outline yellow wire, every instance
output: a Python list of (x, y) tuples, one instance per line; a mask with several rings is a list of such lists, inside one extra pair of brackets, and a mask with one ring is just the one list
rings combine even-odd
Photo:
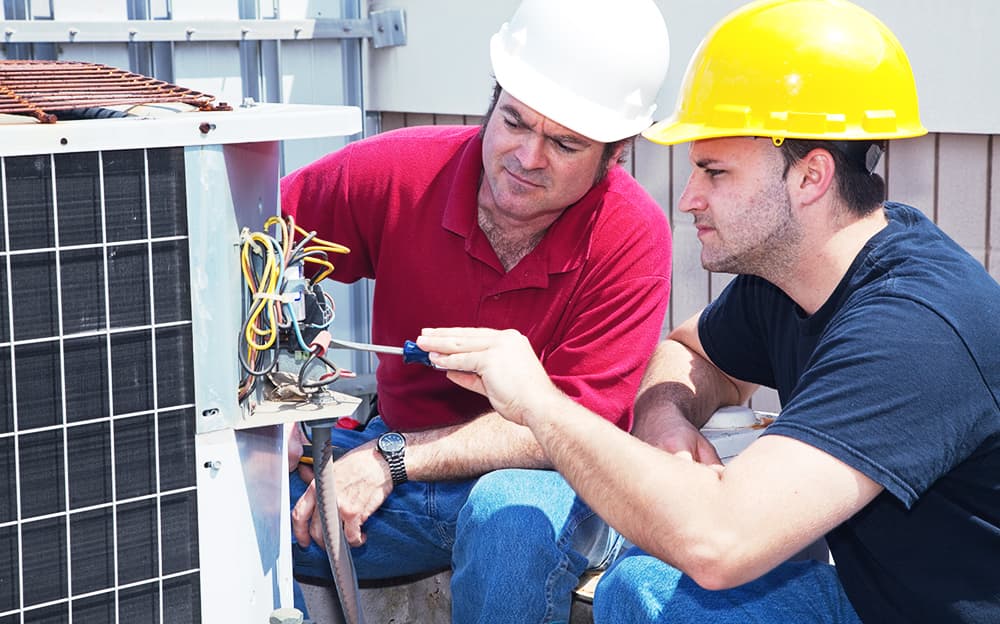
[[(305, 262), (319, 265), (324, 268), (312, 281), (318, 283), (334, 272), (334, 265), (327, 259), (307, 255), (316, 252), (327, 254), (346, 254), (351, 252), (348, 247), (316, 237), (314, 232), (310, 232), (297, 225), (291, 216), (284, 218), (273, 216), (264, 221), (264, 231), (275, 227), (275, 237), (269, 237), (263, 232), (250, 233), (244, 241), (241, 251), (241, 269), (248, 289), (253, 297), (245, 330), (245, 337), (247, 345), (247, 362), (252, 363), (256, 361), (258, 353), (269, 349), (277, 342), (284, 309), (278, 299), (278, 289), (283, 270), (287, 270), (295, 244), (296, 234), (306, 237), (311, 237), (303, 248)], [(259, 281), (255, 281), (251, 253), (258, 253), (263, 259)], [(250, 378), (240, 389), (241, 394), (246, 394), (254, 384)], [(262, 316), (266, 312), (270, 322), (266, 322)]]
[(333, 264), (328, 261), (321, 258), (317, 258), (308, 256), (303, 259), (307, 262), (321, 265), (327, 268), (323, 272), (319, 274), (314, 278), (313, 283), (319, 283), (333, 272), (334, 268)]
[[(327, 241), (316, 236), (312, 240), (313, 242), (326, 248), (325, 250), (335, 253), (345, 254), (350, 253), (350, 249), (340, 244)], [(299, 226), (292, 223), (295, 231), (304, 236), (311, 234)]]
[[(265, 235), (252, 232), (242, 247), (242, 267), (245, 279), (251, 292), (255, 296), (247, 323), (245, 337), (250, 350), (265, 350), (273, 346), (278, 337), (277, 317), (275, 311), (279, 272), (275, 256), (275, 251)], [(260, 282), (255, 284), (253, 278), (251, 269), (250, 252), (255, 242), (264, 247), (264, 264), (261, 271)], [(258, 327), (258, 321), (265, 310), (270, 310), (270, 323), (268, 327)], [(259, 336), (267, 336), (266, 340), (260, 343), (255, 339)], [(273, 296), (257, 298), (258, 293)]]
[[(282, 246), (282, 254), (283, 262), (286, 266), (291, 254), (292, 246), (289, 239), (289, 226), (282, 218), (273, 216), (265, 221), (264, 226), (265, 229), (275, 225), (280, 226), (280, 236), (276, 238)], [(289, 224), (293, 223), (293, 218), (289, 215), (288, 220)]]

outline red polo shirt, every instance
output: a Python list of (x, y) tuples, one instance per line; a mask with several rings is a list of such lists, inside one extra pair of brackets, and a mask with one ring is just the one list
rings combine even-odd
[[(507, 273), (477, 223), (477, 193), (482, 167), (479, 127), (434, 126), (402, 129), (355, 142), (283, 178), (281, 186), (282, 209), (320, 237), (349, 247), (352, 253), (335, 257), (332, 278), (349, 283), (363, 277), (375, 278), (372, 339), (377, 344), (398, 345), (417, 336), (423, 327), (473, 326), (517, 329), (527, 336), (552, 379), (568, 395), (624, 429), (631, 427), (631, 407), (646, 363), (660, 337), (669, 294), (671, 239), (666, 217), (651, 197), (619, 166), (555, 221), (536, 248)], [(379, 412), (390, 428), (411, 430), (459, 423), (490, 410), (487, 400), (448, 381), (440, 371), (382, 356), (377, 372)]]

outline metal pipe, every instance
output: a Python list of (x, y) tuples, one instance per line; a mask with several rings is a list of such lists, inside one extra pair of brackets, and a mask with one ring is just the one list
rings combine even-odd
[(356, 574), (348, 543), (344, 534), (338, 510), (333, 473), (333, 448), (329, 443), (329, 428), (313, 426), (313, 449), (322, 448), (322, 453), (318, 468), (314, 470), (316, 487), (317, 507), (324, 529), (324, 538), (339, 600), (336, 611), (334, 624), (363, 624), (364, 620)]

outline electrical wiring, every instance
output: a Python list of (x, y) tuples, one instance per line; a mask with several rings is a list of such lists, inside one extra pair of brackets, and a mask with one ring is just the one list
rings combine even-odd
[[(328, 359), (321, 353), (322, 349), (317, 346), (311, 353), (309, 357), (300, 368), (298, 378), (298, 387), (305, 394), (309, 394), (325, 387), (332, 383), (341, 377), (341, 369)], [(316, 381), (308, 381), (308, 371), (317, 361), (322, 362), (330, 371), (318, 377)]]
[[(282, 282), (284, 264), (276, 261), (281, 250), (278, 241), (262, 233), (249, 233), (242, 249), (241, 257), (244, 279), (251, 296), (251, 305), (244, 329), (244, 337), (249, 347), (257, 351), (269, 349), (276, 342), (280, 317), (280, 309), (277, 304), (282, 301), (282, 295), (279, 291), (279, 286)], [(259, 274), (254, 272), (254, 259), (252, 253), (256, 254), (261, 258)], [(257, 340), (261, 337), (267, 337), (262, 343)]]
[[(319, 238), (315, 232), (308, 232), (294, 223), (294, 219), (289, 217), (289, 224), (294, 232), (300, 234), (304, 237), (302, 243), (299, 247), (307, 254), (303, 259), (307, 262), (315, 263), (324, 266), (324, 271), (318, 274), (311, 280), (311, 284), (317, 284), (330, 275), (334, 269), (333, 265), (327, 260), (326, 253), (342, 254), (350, 253), (350, 249), (342, 245)], [(315, 256), (313, 252), (319, 252), (323, 254), (322, 258)], [(314, 244), (306, 246), (307, 241)]]
[[(350, 248), (317, 237), (315, 232), (306, 231), (290, 217), (271, 217), (264, 222), (264, 232), (252, 232), (245, 228), (241, 235), (240, 261), (244, 290), (244, 319), (239, 342), (239, 362), (245, 374), (239, 385), (239, 398), (242, 403), (252, 392), (258, 379), (275, 370), (278, 364), (278, 355), (283, 335), (287, 336), (286, 346), (291, 351), (299, 350), (310, 355), (299, 370), (299, 389), (306, 393), (316, 392), (341, 376), (342, 371), (322, 354), (324, 348), (310, 343), (304, 329), (314, 333), (329, 327), (335, 316), (333, 299), (317, 285), (334, 271), (331, 255), (350, 253)], [(329, 369), (313, 382), (306, 375), (319, 362)], [(305, 264), (319, 266), (312, 278), (303, 276)]]

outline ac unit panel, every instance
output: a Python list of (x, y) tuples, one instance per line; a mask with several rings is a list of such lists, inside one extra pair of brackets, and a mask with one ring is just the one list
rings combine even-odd
[(360, 111), (344, 107), (285, 107), (275, 105), (223, 113), (179, 113), (159, 119), (103, 119), (37, 124), (32, 121), (0, 127), (0, 562), (0, 622), (266, 622), (272, 610), (292, 604), (284, 424), (257, 425), (236, 400), (240, 373), (236, 350), (242, 311), (238, 247), (242, 227), (261, 229), (265, 218), (279, 213), (278, 186), (282, 139), (355, 134), (360, 128)]

